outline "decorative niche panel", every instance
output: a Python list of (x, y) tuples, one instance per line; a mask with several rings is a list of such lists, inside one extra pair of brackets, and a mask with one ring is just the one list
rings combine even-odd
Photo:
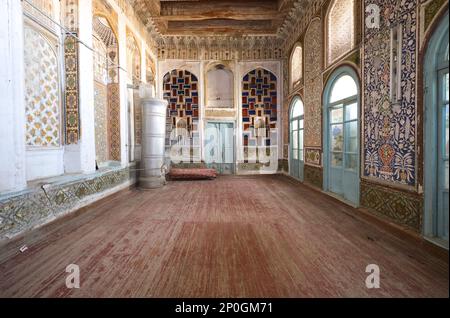
[(206, 73), (206, 108), (233, 108), (233, 73), (229, 70), (223, 65), (220, 64), (215, 66)]
[[(323, 85), (321, 73), (322, 71), (322, 54), (320, 53), (323, 49), (322, 30), (321, 20), (317, 18), (310, 23), (305, 35), (305, 92), (304, 96), (305, 110), (305, 146), (310, 147), (321, 148), (322, 144), (322, 99)], [(307, 156), (307, 163), (317, 164), (315, 161), (310, 162)]]
[(164, 97), (168, 102), (168, 119), (175, 128), (179, 119), (185, 119), (187, 124), (188, 131), (197, 130), (199, 114), (199, 105), (198, 78), (193, 74), (186, 70), (174, 70), (165, 75), (163, 83), (164, 87)]
[(294, 88), (299, 85), (303, 77), (303, 49), (301, 45), (297, 45), (294, 49), (292, 53), (291, 62), (291, 67), (290, 71), (291, 77), (291, 88)]
[(25, 41), (24, 46), (25, 88), (25, 92), (26, 134), (26, 143), (28, 146), (45, 147), (59, 147), (61, 144), (61, 107), (60, 84), (58, 60), (58, 42), (57, 38), (48, 33), (43, 31), (39, 26), (30, 24), (27, 21), (24, 25), (24, 37)]
[(177, 149), (170, 147), (176, 145), (183, 147), (183, 161), (193, 162), (199, 160), (200, 156), (199, 117), (199, 84), (197, 76), (187, 70), (175, 69), (165, 75), (163, 81), (163, 96), (168, 102), (166, 133), (166, 146), (173, 151), (176, 149), (177, 154), (171, 152), (171, 155), (181, 155)]
[(262, 68), (258, 68), (249, 72), (244, 76), (242, 86), (242, 115), (243, 133), (244, 161), (248, 161), (250, 157), (254, 157), (257, 153), (249, 153), (259, 147), (263, 146), (270, 147), (276, 141), (276, 137), (272, 135), (272, 131), (277, 128), (277, 120), (278, 116), (277, 111), (277, 78), (274, 74), (267, 70)]
[(334, 0), (328, 13), (327, 19), (327, 35), (328, 51), (327, 60), (329, 65), (336, 61), (340, 57), (351, 50), (354, 46), (355, 32), (354, 24), (355, 26), (354, 9), (354, 0)]

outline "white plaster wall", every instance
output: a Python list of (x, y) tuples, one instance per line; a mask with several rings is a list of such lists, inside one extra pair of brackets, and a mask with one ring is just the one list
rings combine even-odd
[(64, 151), (63, 147), (58, 149), (44, 150), (35, 149), (31, 150), (27, 150), (26, 155), (26, 177), (27, 181), (48, 177), (60, 175), (64, 174)]
[(26, 187), (25, 164), (25, 114), (24, 93), (23, 18), (22, 6), (21, 1), (13, 0), (0, 0), (0, 60), (3, 64), (0, 68), (0, 192), (17, 190), (21, 190)]
[(78, 144), (65, 146), (64, 162), (65, 172), (70, 173), (91, 173), (95, 171), (95, 143), (94, 102), (94, 70), (92, 46), (92, 0), (79, 0), (78, 11), (78, 15), (80, 19), (78, 36), (86, 45), (79, 43), (79, 95), (80, 123), (81, 135)]
[(119, 15), (118, 20), (118, 27), (119, 65), (122, 66), (119, 70), (120, 103), (120, 128), (121, 166), (126, 167), (129, 163), (129, 153), (128, 149), (129, 145), (129, 132), (128, 95), (127, 89), (128, 77), (127, 71), (132, 74), (132, 70), (126, 70), (127, 64), (127, 42), (126, 29), (127, 27), (124, 15)]

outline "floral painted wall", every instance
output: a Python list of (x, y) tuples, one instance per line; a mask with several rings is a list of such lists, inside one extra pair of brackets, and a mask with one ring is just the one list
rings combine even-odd
[[(365, 6), (373, 3), (378, 5), (381, 10), (380, 29), (365, 29), (364, 42), (364, 125), (364, 176), (373, 179), (412, 187), (416, 186), (416, 151), (417, 147), (416, 134), (417, 107), (416, 102), (416, 47), (417, 15), (416, 10), (417, 0), (406, 0), (402, 1), (388, 0), (365, 0)], [(401, 97), (398, 103), (392, 103), (390, 97), (391, 73), (391, 28), (402, 25), (400, 84), (401, 90)]]

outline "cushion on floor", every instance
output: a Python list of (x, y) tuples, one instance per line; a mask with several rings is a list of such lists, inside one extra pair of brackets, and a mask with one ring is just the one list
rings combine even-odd
[(217, 173), (215, 169), (199, 168), (172, 168), (169, 173), (168, 175), (170, 180), (195, 180), (214, 179), (217, 177)]

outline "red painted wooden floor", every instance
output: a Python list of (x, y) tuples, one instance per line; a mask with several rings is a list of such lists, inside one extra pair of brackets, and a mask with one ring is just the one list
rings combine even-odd
[[(9, 242), (0, 248), (0, 296), (7, 297), (135, 297), (379, 297), (448, 296), (448, 263), (374, 225), (353, 216), (357, 211), (325, 195), (280, 176), (257, 176), (253, 177), (221, 177), (213, 181), (172, 182), (163, 189), (148, 191), (132, 190), (121, 193), (96, 205), (29, 233), (20, 239)], [(368, 290), (365, 285), (367, 264), (378, 264), (381, 270), (381, 290)], [(81, 273), (81, 289), (70, 289), (65, 288), (66, 266), (72, 263), (79, 264)], [(18, 249), (25, 243), (29, 249), (21, 254)]]

